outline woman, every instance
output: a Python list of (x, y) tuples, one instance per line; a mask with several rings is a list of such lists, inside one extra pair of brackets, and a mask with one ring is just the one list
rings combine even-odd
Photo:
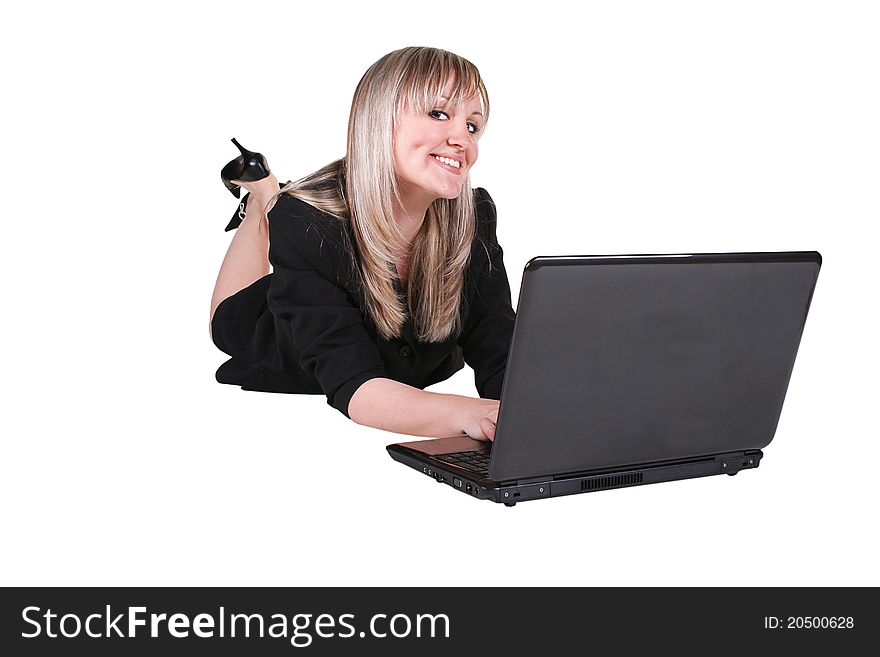
[[(330, 404), (360, 424), (404, 434), (427, 436), (467, 435), (480, 440), (493, 440), (501, 387), (514, 320), (507, 277), (496, 235), (494, 205), (486, 190), (470, 188), (469, 173), (478, 156), (478, 139), (488, 117), (489, 101), (478, 71), (469, 61), (443, 50), (407, 47), (384, 56), (367, 71), (357, 87), (351, 108), (346, 157), (280, 189), (272, 174), (256, 182), (231, 181), (247, 189), (244, 214), (219, 273), (211, 305), (211, 332), (216, 345), (232, 357), (217, 371), (217, 379), (249, 390), (325, 394)], [(427, 392), (421, 389), (449, 377), (463, 366), (463, 360), (473, 367), (479, 398)]]

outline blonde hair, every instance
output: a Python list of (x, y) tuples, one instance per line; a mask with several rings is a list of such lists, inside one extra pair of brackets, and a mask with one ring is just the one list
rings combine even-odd
[(352, 250), (360, 272), (367, 312), (383, 339), (399, 336), (408, 311), (412, 318), (418, 339), (425, 342), (441, 342), (461, 331), (460, 298), (476, 229), (474, 200), (469, 177), (464, 180), (460, 195), (454, 199), (437, 199), (429, 206), (422, 226), (411, 242), (409, 282), (405, 299), (398, 295), (393, 283), (393, 269), (397, 261), (407, 256), (401, 232), (393, 216), (394, 202), (401, 199), (394, 167), (394, 131), (399, 116), (405, 111), (425, 113), (434, 108), (447, 83), (453, 79), (449, 105), (476, 95), (481, 101), (485, 124), (489, 110), (488, 94), (476, 66), (460, 56), (435, 48), (409, 47), (385, 55), (369, 68), (355, 89), (349, 121), (346, 156), (301, 179), (287, 184), (280, 192), (294, 196), (350, 224)]

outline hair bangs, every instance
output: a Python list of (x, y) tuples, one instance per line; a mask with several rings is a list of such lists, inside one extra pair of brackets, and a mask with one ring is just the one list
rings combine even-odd
[[(420, 113), (424, 113), (447, 104), (456, 105), (473, 96), (479, 97), (485, 122), (488, 118), (489, 104), (487, 91), (477, 68), (470, 62), (462, 57), (442, 50), (428, 49), (413, 49), (412, 59), (401, 81), (397, 103), (398, 114), (411, 108)], [(445, 96), (446, 86), (452, 80), (449, 97)]]

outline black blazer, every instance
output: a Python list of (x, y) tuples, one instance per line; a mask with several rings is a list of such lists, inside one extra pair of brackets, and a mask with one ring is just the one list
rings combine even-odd
[(380, 337), (367, 314), (359, 276), (350, 250), (347, 224), (290, 195), (282, 195), (269, 214), (270, 247), (269, 258), (275, 271), (262, 281), (266, 302), (249, 345), (217, 370), (218, 381), (240, 385), (245, 389), (277, 392), (326, 394), (329, 404), (348, 416), (348, 403), (358, 387), (371, 378), (386, 377), (420, 388), (449, 378), (466, 363), (474, 369), (476, 388), (481, 397), (499, 399), (515, 317), (501, 248), (496, 238), (496, 211), (492, 199), (482, 187), (475, 190), (477, 229), (461, 301), (462, 333), (441, 343), (422, 343), (415, 338), (411, 321), (408, 317), (399, 336), (389, 341)]

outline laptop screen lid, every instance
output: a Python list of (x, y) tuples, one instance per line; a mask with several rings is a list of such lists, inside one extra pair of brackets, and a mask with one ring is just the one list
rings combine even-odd
[(652, 256), (586, 256), (534, 258), (526, 265), (519, 297), (517, 319), (510, 348), (489, 475), (499, 481), (683, 459), (764, 447), (773, 439), (821, 263), (818, 252), (711, 254)]

